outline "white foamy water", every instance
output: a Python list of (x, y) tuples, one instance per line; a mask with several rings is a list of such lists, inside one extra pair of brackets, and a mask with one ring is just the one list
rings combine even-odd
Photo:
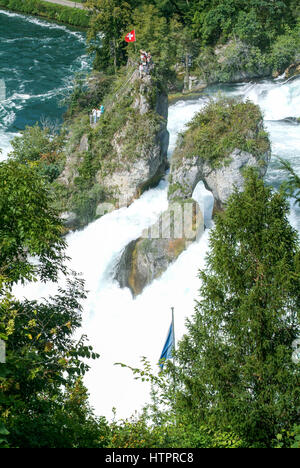
[(12, 150), (11, 141), (14, 137), (18, 135), (19, 134), (13, 133), (3, 132), (0, 127), (0, 140), (1, 144), (0, 147), (1, 151), (0, 152), (0, 161), (3, 161), (8, 158), (7, 157), (8, 153)]
[[(81, 41), (84, 42), (85, 40), (80, 32), (75, 30), (72, 30), (68, 27), (54, 22), (50, 22), (45, 20), (39, 19), (35, 16), (27, 15), (11, 12), (7, 10), (0, 10), (1, 14), (6, 16), (10, 18), (19, 18), (23, 21), (25, 21), (34, 25), (37, 25), (44, 28), (50, 29), (54, 29), (63, 31)], [(14, 41), (20, 40), (17, 37)]]
[[(91, 394), (91, 402), (99, 415), (112, 416), (111, 408), (116, 407), (118, 417), (129, 417), (135, 410), (139, 410), (149, 398), (148, 385), (135, 381), (130, 371), (113, 365), (117, 362), (122, 362), (131, 366), (138, 366), (142, 356), (147, 357), (155, 368), (160, 355), (171, 319), (170, 308), (175, 307), (176, 338), (180, 339), (185, 331), (185, 319), (194, 313), (194, 302), (197, 298), (200, 282), (197, 276), (198, 270), (204, 266), (208, 244), (209, 230), (207, 230), (199, 242), (191, 245), (163, 275), (144, 290), (143, 294), (134, 300), (128, 289), (121, 290), (113, 278), (114, 266), (126, 244), (140, 235), (144, 228), (156, 221), (159, 215), (167, 206), (167, 184), (163, 181), (158, 188), (148, 191), (130, 207), (109, 214), (91, 224), (82, 231), (68, 235), (68, 254), (72, 258), (71, 265), (74, 270), (81, 271), (87, 282), (88, 298), (84, 305), (83, 326), (81, 332), (87, 334), (94, 348), (101, 356), (99, 360), (91, 363), (91, 370), (85, 380)], [(238, 94), (251, 98), (261, 106), (268, 117), (284, 118), (292, 115), (293, 99), (297, 102), (300, 92), (300, 80), (284, 84), (276, 83), (250, 84), (231, 87), (227, 94)], [(300, 127), (280, 122), (267, 123), (271, 137), (274, 156), (267, 177), (268, 182), (281, 183), (284, 178), (284, 173), (278, 169), (275, 155), (279, 155), (291, 161), (300, 175), (299, 155), (299, 131)], [(183, 131), (186, 123), (204, 106), (205, 98), (195, 101), (178, 102), (169, 109), (170, 157), (173, 150), (178, 132)], [(55, 288), (38, 285), (31, 285), (24, 289), (18, 289), (18, 295), (26, 294), (27, 298), (38, 298), (53, 292)], [(211, 212), (211, 198), (204, 189), (198, 186), (193, 197), (201, 199), (206, 209), (206, 220), (209, 221)], [(297, 210), (292, 210), (291, 221), (296, 225), (299, 219)], [(273, 99), (274, 93), (281, 99)]]
[(247, 93), (247, 96), (256, 103), (260, 105), (264, 113), (265, 120), (280, 120), (289, 117), (299, 117), (300, 109), (300, 94), (299, 79), (295, 79), (290, 81), (275, 82), (271, 84), (268, 82), (253, 86)]

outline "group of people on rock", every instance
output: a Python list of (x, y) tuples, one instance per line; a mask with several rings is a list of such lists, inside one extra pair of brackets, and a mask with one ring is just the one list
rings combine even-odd
[(103, 116), (105, 109), (103, 105), (102, 105), (98, 108), (94, 108), (90, 116), (90, 123), (92, 124), (96, 124), (100, 119), (102, 114)]
[(140, 50), (140, 59), (139, 70), (140, 78), (141, 78), (145, 75), (149, 74), (151, 69), (153, 68), (153, 64), (152, 57), (150, 53), (142, 50)]

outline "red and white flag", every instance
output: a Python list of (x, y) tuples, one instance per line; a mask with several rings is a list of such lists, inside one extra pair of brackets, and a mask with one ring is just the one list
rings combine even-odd
[(129, 43), (132, 42), (136, 42), (136, 39), (135, 30), (134, 30), (130, 32), (125, 36), (125, 41)]

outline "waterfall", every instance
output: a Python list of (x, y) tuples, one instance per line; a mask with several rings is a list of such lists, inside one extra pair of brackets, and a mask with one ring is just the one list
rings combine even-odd
[[(96, 352), (100, 353), (100, 360), (91, 362), (91, 370), (87, 375), (85, 381), (91, 395), (91, 402), (97, 414), (112, 417), (112, 407), (117, 408), (117, 417), (128, 417), (150, 399), (148, 384), (135, 381), (130, 371), (114, 365), (118, 361), (134, 367), (139, 365), (141, 356), (147, 357), (154, 367), (157, 363), (171, 319), (170, 307), (175, 306), (176, 339), (180, 339), (185, 331), (185, 318), (193, 315), (195, 298), (197, 300), (200, 283), (197, 274), (199, 269), (205, 265), (205, 256), (208, 248), (209, 228), (198, 242), (191, 245), (165, 273), (148, 287), (134, 300), (129, 290), (120, 288), (113, 278), (113, 268), (123, 249), (128, 242), (138, 237), (146, 227), (150, 226), (167, 207), (167, 181), (162, 181), (158, 187), (147, 192), (128, 208), (124, 208), (109, 214), (87, 226), (83, 231), (72, 233), (68, 236), (68, 254), (71, 258), (71, 267), (75, 270), (83, 273), (89, 293), (85, 303), (82, 330), (79, 332), (87, 334)], [(300, 79), (291, 82), (267, 81), (261, 83), (223, 86), (222, 91), (228, 95), (239, 95), (252, 100), (261, 106), (266, 120), (266, 126), (271, 136), (273, 156), (266, 178), (267, 183), (278, 185), (284, 180), (285, 175), (279, 168), (275, 156), (280, 156), (291, 161), (300, 176), (300, 127), (291, 122), (282, 121), (285, 117), (297, 116), (297, 110), (300, 97)], [(203, 97), (195, 101), (179, 101), (169, 109), (170, 157), (174, 148), (177, 134), (184, 130), (185, 125), (203, 106), (207, 98)], [(25, 288), (17, 287), (16, 292), (19, 297), (24, 295), (28, 298), (38, 298), (54, 292), (54, 285), (29, 285)], [(211, 218), (211, 198), (200, 184), (195, 190), (194, 197), (200, 201), (206, 212), (206, 222)], [(299, 211), (292, 207), (291, 220), (299, 229)], [(207, 94), (214, 94), (216, 88), (207, 89)]]

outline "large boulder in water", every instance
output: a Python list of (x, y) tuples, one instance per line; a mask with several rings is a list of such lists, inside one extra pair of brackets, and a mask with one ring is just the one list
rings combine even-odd
[(117, 265), (115, 277), (121, 287), (128, 287), (134, 296), (139, 295), (144, 289), (148, 285), (155, 279), (159, 278), (189, 245), (201, 236), (204, 230), (204, 219), (198, 204), (193, 200), (186, 200), (183, 202), (177, 202), (170, 204), (169, 208), (160, 217), (157, 223), (145, 231), (141, 237), (133, 241), (125, 248)]

